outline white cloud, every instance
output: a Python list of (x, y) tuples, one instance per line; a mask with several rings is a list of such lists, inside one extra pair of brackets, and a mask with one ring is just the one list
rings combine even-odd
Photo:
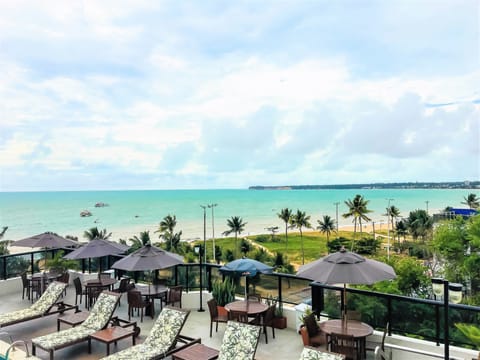
[[(416, 3), (415, 11), (401, 3), (367, 2), (365, 8), (348, 7), (339, 2), (327, 7), (315, 2), (284, 3), (273, 6), (239, 3), (110, 2), (89, 1), (69, 3), (53, 1), (31, 2), (0, 3), (0, 40), (2, 44), (0, 84), (0, 156), (5, 190), (42, 188), (64, 189), (70, 186), (111, 187), (235, 187), (261, 183), (272, 184), (478, 179), (480, 72), (472, 65), (479, 57), (467, 50), (477, 45), (469, 34), (476, 31), (470, 2)], [(33, 168), (38, 177), (25, 177)]]

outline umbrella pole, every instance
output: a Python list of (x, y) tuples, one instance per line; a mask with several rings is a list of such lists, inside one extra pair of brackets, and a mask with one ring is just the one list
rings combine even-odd
[(347, 304), (346, 287), (346, 283), (344, 283), (343, 296), (343, 311), (342, 318), (344, 321), (346, 325), (347, 322)]

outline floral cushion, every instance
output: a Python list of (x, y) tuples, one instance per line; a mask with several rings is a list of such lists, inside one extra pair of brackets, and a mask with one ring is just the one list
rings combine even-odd
[(42, 336), (32, 339), (32, 343), (41, 348), (46, 350), (53, 349), (88, 338), (88, 336), (105, 327), (110, 319), (116, 307), (119, 297), (117, 294), (101, 293), (98, 298), (88, 317), (81, 325), (54, 333)]
[(42, 316), (43, 313), (41, 311), (30, 308), (26, 308), (28, 309), (23, 309), (3, 314), (0, 315), (0, 327), (13, 322), (20, 322), (31, 318), (38, 317)]
[(91, 329), (97, 331), (103, 329), (108, 323), (115, 309), (119, 299), (119, 295), (117, 293), (116, 295), (102, 292), (99, 296), (86, 320), (82, 324), (83, 326)]
[(218, 360), (229, 360), (233, 359), (238, 360), (246, 360), (253, 359), (255, 354), (261, 328), (257, 326), (231, 321), (229, 321), (226, 328), (219, 355)]
[(110, 356), (104, 359), (112, 360), (151, 359), (155, 357), (166, 353), (174, 345), (176, 336), (177, 338), (189, 313), (185, 311), (176, 310), (171, 308), (164, 308), (158, 317), (148, 336), (143, 344), (137, 345), (124, 350)]
[(47, 288), (40, 298), (30, 307), (40, 311), (43, 313), (49, 310), (58, 299), (68, 284), (57, 282), (52, 282)]
[(341, 360), (345, 359), (345, 355), (337, 354), (329, 352), (325, 352), (311, 348), (307, 347), (305, 347), (302, 352), (299, 360)]
[(55, 303), (65, 288), (66, 284), (55, 282), (53, 282), (45, 291), (43, 295), (32, 305), (28, 308), (15, 311), (3, 314), (0, 315), (0, 327), (4, 325), (9, 324), (13, 322), (19, 322), (33, 318), (39, 317), (45, 314)]
[(55, 349), (62, 346), (75, 343), (83, 339), (87, 339), (89, 335), (93, 334), (97, 330), (93, 330), (82, 325), (70, 328), (57, 332), (42, 336), (32, 339), (32, 343), (41, 348), (47, 350)]

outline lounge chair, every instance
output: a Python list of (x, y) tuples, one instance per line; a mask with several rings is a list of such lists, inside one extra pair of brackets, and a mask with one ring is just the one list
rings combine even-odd
[(342, 354), (334, 353), (332, 352), (319, 350), (315, 348), (310, 347), (306, 346), (303, 350), (300, 356), (299, 360), (342, 360), (346, 359), (346, 356)]
[(54, 333), (38, 337), (32, 339), (32, 354), (36, 356), (36, 347), (40, 348), (50, 353), (50, 359), (53, 360), (54, 356), (54, 351), (68, 346), (88, 340), (90, 335), (102, 329), (106, 328), (118, 304), (120, 294), (107, 291), (103, 291), (99, 296), (88, 317), (83, 323), (77, 326)]
[(233, 359), (238, 360), (253, 360), (255, 355), (260, 335), (261, 327), (234, 321), (228, 321), (219, 354), (218, 360), (229, 360)]
[[(133, 346), (102, 359), (105, 360), (139, 360), (160, 359), (164, 358), (181, 349), (196, 342), (200, 342), (200, 338), (196, 340), (180, 335), (181, 331), (190, 312), (191, 311), (167, 306), (163, 308), (160, 314), (154, 324), (149, 335), (143, 343)], [(187, 344), (180, 347), (176, 347), (177, 342), (182, 342)]]
[[(19, 323), (43, 317), (49, 315), (61, 313), (65, 311), (73, 309), (78, 310), (76, 306), (67, 305), (62, 302), (57, 302), (67, 285), (59, 282), (52, 282), (38, 300), (28, 308), (14, 311), (0, 315), (0, 328)], [(56, 306), (57, 310), (53, 310), (54, 306)]]

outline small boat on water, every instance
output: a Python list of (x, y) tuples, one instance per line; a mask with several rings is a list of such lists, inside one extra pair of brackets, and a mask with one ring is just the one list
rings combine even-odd
[(108, 206), (108, 204), (103, 202), (97, 202), (95, 205), (95, 207), (103, 207)]
[(92, 216), (92, 213), (88, 210), (83, 210), (82, 212), (81, 210), (80, 216), (83, 217), (87, 217)]

